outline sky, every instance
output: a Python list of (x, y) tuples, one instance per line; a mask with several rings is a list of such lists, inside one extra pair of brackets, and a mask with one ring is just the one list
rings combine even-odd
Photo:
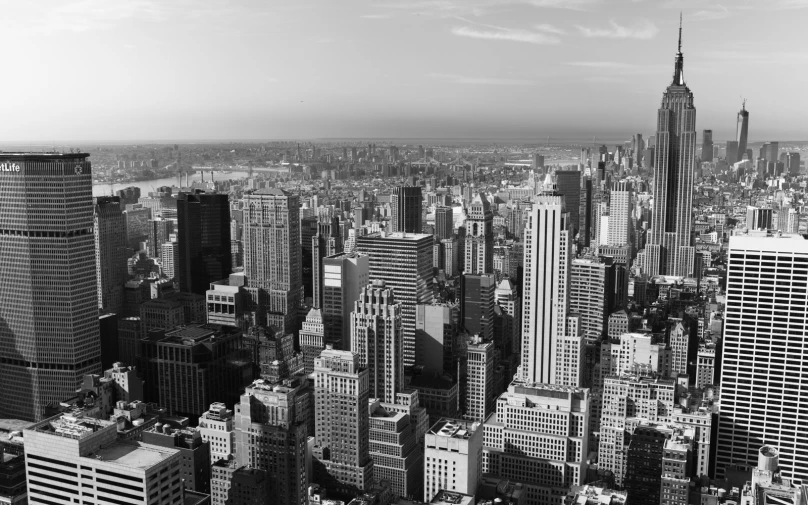
[(524, 139), (614, 137), (653, 133), (662, 93), (671, 80), (681, 11), (686, 80), (695, 97), (698, 130), (712, 129), (717, 140), (734, 137), (736, 114), (744, 97), (750, 114), (749, 140), (808, 140), (808, 37), (808, 0), (539, 0), (39, 0), (32, 2), (1, 0), (0, 37), (3, 59), (0, 142), (356, 138), (457, 138)]

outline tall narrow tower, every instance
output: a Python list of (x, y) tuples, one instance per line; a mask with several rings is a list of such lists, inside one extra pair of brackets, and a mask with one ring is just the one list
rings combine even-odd
[(744, 100), (741, 111), (739, 111), (737, 116), (736, 139), (738, 143), (737, 158), (739, 161), (743, 159), (744, 154), (746, 154), (748, 133), (749, 113), (745, 108), (746, 99)]
[(469, 208), (466, 224), (465, 255), (465, 269), (467, 274), (480, 274), (493, 273), (493, 214), (489, 201), (483, 194), (479, 193), (474, 198)]
[(664, 93), (658, 115), (655, 156), (654, 205), (651, 235), (646, 250), (646, 259), (649, 275), (663, 274), (683, 276), (692, 274), (695, 253), (691, 243), (692, 197), (696, 142), (696, 110), (693, 103), (693, 94), (685, 83), (683, 72), (683, 55), (681, 49), (681, 22), (680, 18), (679, 47), (676, 57), (672, 82)]
[(523, 309), (522, 316), (522, 354), (519, 375), (521, 382), (579, 386), (583, 340), (580, 334), (578, 316), (568, 318), (569, 296), (571, 237), (569, 215), (565, 210), (563, 196), (549, 189), (537, 197), (537, 202), (533, 205), (525, 228)]

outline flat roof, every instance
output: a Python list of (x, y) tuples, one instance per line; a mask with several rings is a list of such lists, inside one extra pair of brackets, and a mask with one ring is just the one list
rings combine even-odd
[(432, 426), (429, 433), (433, 435), (462, 439), (469, 439), (473, 434), (481, 425), (480, 423), (452, 418), (442, 418)]
[(122, 465), (133, 468), (148, 469), (160, 463), (169, 458), (180, 451), (174, 449), (166, 448), (154, 445), (128, 441), (117, 440), (99, 450), (90, 458)]
[(21, 431), (30, 427), (36, 423), (15, 419), (0, 419), (0, 431), (5, 431), (9, 432), (14, 431)]
[(10, 152), (0, 151), (0, 159), (7, 159), (17, 161), (23, 161), (62, 160), (66, 160), (83, 159), (89, 157), (89, 153), (40, 152)]
[(785, 234), (781, 236), (749, 236), (735, 235), (730, 237), (729, 246), (729, 253), (745, 251), (767, 253), (765, 252), (779, 253), (777, 252), (808, 253), (808, 241), (803, 235), (795, 234)]
[(383, 236), (381, 232), (377, 232), (364, 235), (358, 236), (356, 240), (377, 238), (388, 239), (410, 240), (414, 241), (421, 240), (425, 238), (430, 238), (433, 236), (429, 234), (417, 233), (409, 233), (397, 232), (387, 233)]

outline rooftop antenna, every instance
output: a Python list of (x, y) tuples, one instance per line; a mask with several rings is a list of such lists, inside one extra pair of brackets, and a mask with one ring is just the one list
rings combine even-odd
[(745, 110), (746, 99), (742, 96), (741, 97), (743, 102), (742, 103), (742, 110)]
[(682, 47), (682, 13), (680, 10), (680, 22), (679, 33), (678, 48), (678, 52), (681, 53)]

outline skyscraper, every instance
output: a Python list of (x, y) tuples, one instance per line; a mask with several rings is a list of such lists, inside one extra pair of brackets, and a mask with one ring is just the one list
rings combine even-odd
[(741, 154), (738, 147), (738, 142), (730, 140), (726, 144), (726, 157), (725, 157), (727, 164), (731, 166), (740, 160)]
[(193, 194), (179, 193), (177, 200), (179, 263), (179, 282), (181, 291), (190, 292), (202, 295), (209, 289), (210, 283), (226, 278), (232, 272), (230, 226), (230, 209), (227, 194), (207, 194), (203, 192), (197, 192)]
[(580, 322), (581, 330), (587, 338), (597, 340), (606, 334), (606, 322), (614, 301), (615, 268), (611, 261), (598, 258), (577, 258), (571, 261), (570, 270), (569, 301), (569, 311), (580, 315)]
[(805, 291), (808, 280), (808, 242), (801, 235), (780, 237), (734, 236), (729, 240), (726, 309), (724, 323), (723, 362), (721, 369), (721, 415), (719, 420), (716, 462), (716, 473), (720, 478), (731, 466), (753, 467), (762, 445), (768, 444), (780, 447), (780, 469), (782, 477), (808, 484), (808, 433), (799, 419), (808, 415), (808, 362), (803, 357), (808, 350), (808, 343), (804, 338), (808, 311)]
[(680, 24), (679, 47), (675, 61), (673, 80), (664, 93), (658, 115), (656, 139), (653, 223), (650, 237), (645, 249), (647, 270), (650, 276), (662, 274), (682, 276), (690, 275), (693, 270), (695, 251), (691, 243), (692, 199), (696, 141), (696, 110), (693, 103), (693, 94), (685, 83), (683, 72), (683, 55), (681, 51), (681, 28)]
[(354, 310), (351, 314), (351, 351), (359, 356), (359, 365), (369, 370), (369, 389), (371, 397), (387, 403), (394, 403), (398, 392), (402, 390), (404, 370), (403, 351), (402, 305), (394, 301), (393, 291), (385, 285), (384, 281), (375, 280), (364, 288), (354, 306)]
[(422, 192), (420, 186), (401, 186), (394, 188), (391, 198), (391, 208), (392, 212), (391, 221), (393, 232), (414, 233), (422, 233)]
[(469, 207), (466, 221), (465, 254), (465, 272), (469, 274), (478, 274), (493, 273), (493, 214), (489, 201), (482, 193), (476, 194)]
[(453, 227), (453, 211), (452, 207), (442, 206), (438, 206), (435, 210), (435, 235), (439, 240), (450, 239), (453, 235), (454, 232)]
[(570, 255), (572, 246), (569, 228), (569, 214), (565, 212), (563, 197), (557, 193), (547, 192), (536, 197), (537, 201), (532, 207), (525, 230), (523, 307), (522, 324), (522, 357), (519, 375), (523, 382), (579, 386), (581, 365), (583, 341), (579, 333), (577, 316), (568, 318), (568, 290), (570, 273)]
[(484, 422), (493, 409), (495, 397), (495, 380), (494, 376), (495, 354), (494, 342), (490, 341), (484, 341), (478, 336), (469, 337), (467, 349), (466, 371), (467, 375), (466, 386), (466, 401), (464, 419)]
[(112, 312), (119, 313), (123, 306), (123, 287), (127, 278), (126, 230), (123, 209), (119, 197), (115, 196), (94, 198), (94, 222), (95, 256), (98, 291), (98, 307), (103, 312)]
[(293, 332), (299, 303), (303, 295), (300, 243), (299, 197), (276, 188), (267, 188), (244, 196), (244, 272), (247, 278), (247, 290), (251, 298), (251, 310), (256, 323), (274, 326), (287, 333)]
[(351, 252), (336, 254), (323, 259), (324, 278), (323, 283), (323, 299), (322, 314), (324, 329), (325, 344), (331, 344), (335, 349), (350, 350), (351, 322), (350, 315), (354, 308), (354, 302), (359, 299), (361, 290), (369, 284), (369, 259), (367, 255)]
[(460, 315), (459, 323), (466, 332), (478, 335), (484, 340), (489, 341), (493, 339), (494, 329), (494, 316), (496, 281), (496, 276), (492, 274), (475, 275), (469, 274), (463, 274), (460, 279)]
[(270, 492), (267, 496), (272, 496), (272, 503), (280, 505), (302, 505), (306, 503), (307, 488), (309, 483), (308, 466), (306, 462), (307, 429), (302, 417), (298, 403), (299, 388), (269, 383), (263, 380), (257, 380), (248, 386), (235, 407), (235, 424), (236, 456), (239, 464), (266, 471), (270, 478)]
[(742, 160), (747, 150), (748, 129), (749, 117), (749, 113), (745, 108), (745, 99), (742, 108), (738, 113), (737, 117), (736, 134), (736, 140), (738, 145), (737, 150), (737, 159), (738, 161)]
[(339, 488), (332, 491), (362, 492), (372, 486), (373, 464), (369, 454), (369, 412), (368, 408), (369, 392), (369, 371), (360, 365), (359, 355), (348, 351), (328, 349), (323, 351), (314, 361), (315, 389), (315, 446), (313, 452), (316, 459), (314, 481), (325, 486), (337, 482)]
[(613, 183), (610, 196), (609, 209), (609, 220), (606, 245), (613, 246), (622, 246), (630, 244), (632, 200), (633, 191), (631, 182), (626, 180), (621, 180)]
[(315, 307), (322, 307), (323, 299), (323, 258), (343, 252), (343, 242), (339, 226), (339, 218), (335, 216), (332, 208), (327, 207), (318, 209), (317, 233), (312, 239), (312, 261), (313, 283), (313, 303)]
[(417, 304), (430, 304), (433, 299), (432, 287), (433, 273), (433, 236), (424, 234), (396, 233), (391, 234), (376, 233), (357, 237), (358, 252), (369, 256), (369, 280), (384, 280), (386, 287), (393, 290), (396, 302), (402, 303), (402, 322), (404, 330), (404, 362), (406, 367), (415, 364), (415, 313)]
[(713, 159), (713, 148), (714, 146), (712, 138), (712, 130), (703, 130), (703, 131), (701, 162), (711, 162)]
[(578, 232), (579, 228), (581, 195), (581, 171), (575, 170), (559, 170), (555, 172), (555, 176), (557, 187), (557, 191), (564, 196), (565, 206), (571, 217), (570, 227), (574, 237)]
[(0, 200), (3, 206), (3, 223), (0, 229), (0, 255), (3, 259), (3, 274), (0, 279), (0, 377), (4, 385), (0, 394), (0, 412), (4, 418), (38, 420), (46, 403), (61, 401), (72, 396), (86, 374), (101, 373), (97, 283), (95, 255), (91, 164), (86, 153), (0, 153)]

